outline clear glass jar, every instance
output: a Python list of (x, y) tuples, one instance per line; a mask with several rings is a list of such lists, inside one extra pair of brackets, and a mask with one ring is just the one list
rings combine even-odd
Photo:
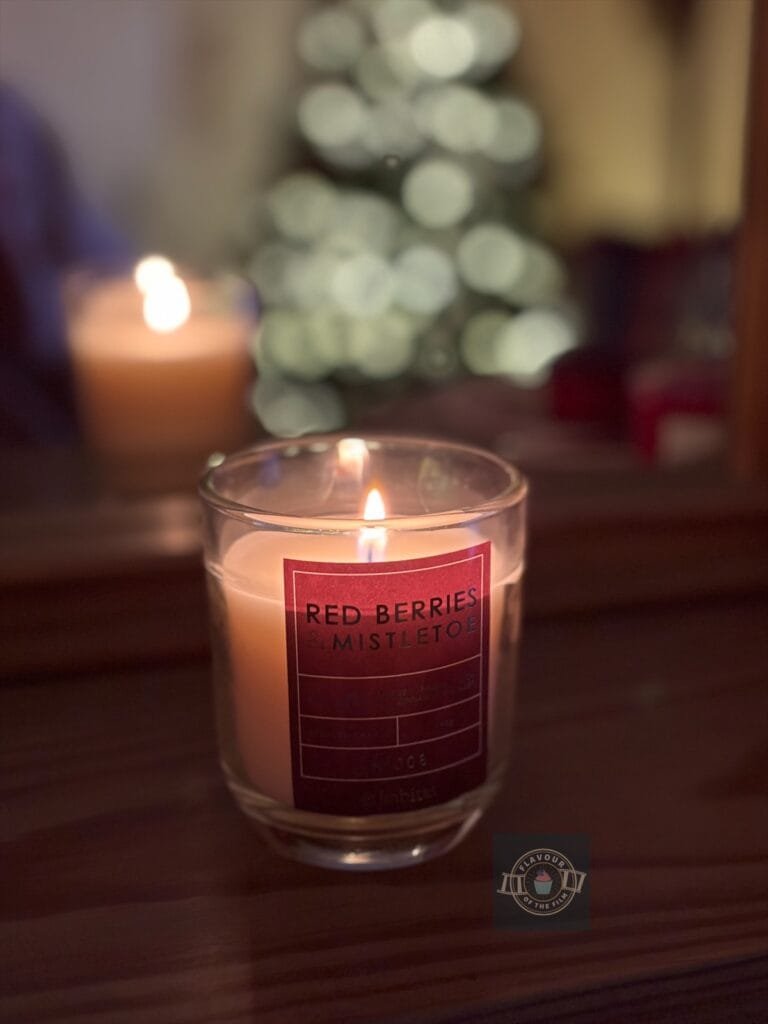
[(314, 437), (264, 445), (231, 456), (209, 469), (200, 486), (206, 521), (206, 556), (213, 630), (216, 702), (223, 772), (238, 803), (279, 850), (302, 861), (349, 869), (397, 868), (449, 850), (477, 821), (500, 785), (509, 749), (524, 553), (526, 483), (516, 469), (492, 454), (463, 445), (397, 437)]

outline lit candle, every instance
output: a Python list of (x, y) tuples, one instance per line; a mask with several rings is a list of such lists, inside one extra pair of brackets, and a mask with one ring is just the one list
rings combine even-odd
[[(516, 639), (522, 560), (522, 485), (518, 478), (508, 503), (493, 515), (460, 511), (470, 491), (468, 482), (446, 480), (442, 509), (422, 515), (391, 514), (387, 502), (409, 504), (409, 488), (428, 478), (429, 459), (413, 479), (412, 441), (387, 441), (387, 459), (376, 441), (356, 472), (376, 479), (350, 521), (344, 498), (349, 473), (338, 472), (344, 446), (320, 441), (272, 446), (234, 459), (211, 471), (202, 495), (217, 508), (214, 487), (231, 473), (247, 484), (245, 493), (227, 495), (244, 511), (253, 502), (253, 529), (228, 518), (223, 502), (214, 513), (208, 558), (218, 635), (222, 753), (230, 784), (245, 810), (274, 831), (301, 833), (312, 824), (336, 838), (330, 854), (302, 853), (306, 859), (357, 865), (381, 863), (382, 826), (369, 823), (407, 815), (405, 850), (387, 856), (402, 864), (437, 851), (426, 835), (440, 817), (454, 840), (476, 819), (498, 785), (507, 747), (512, 686), (510, 653)], [(351, 818), (357, 820), (355, 849), (345, 839)], [(294, 515), (302, 500), (314, 515)], [(413, 854), (414, 844), (426, 843), (421, 854)], [(254, 460), (252, 473), (243, 472), (248, 459)], [(273, 494), (259, 493), (264, 480)]]
[[(357, 547), (358, 559), (365, 562), (380, 561), (385, 557), (387, 542), (387, 530), (383, 527), (366, 527), (360, 529)], [(386, 516), (386, 511), (383, 499), (379, 490), (374, 487), (368, 492), (362, 514), (363, 520), (368, 522), (385, 520)]]
[(110, 456), (143, 458), (172, 457), (181, 453), (202, 456), (215, 449), (227, 450), (240, 444), (248, 434), (246, 389), (251, 367), (248, 347), (252, 324), (248, 316), (240, 311), (211, 308), (211, 286), (201, 281), (184, 282), (168, 259), (150, 256), (137, 265), (133, 279), (112, 280), (92, 285), (76, 304), (70, 319), (70, 345), (81, 416), (86, 436), (93, 449)]

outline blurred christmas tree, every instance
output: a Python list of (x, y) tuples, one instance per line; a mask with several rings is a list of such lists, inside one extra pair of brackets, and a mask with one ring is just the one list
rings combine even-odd
[(266, 308), (257, 355), (260, 373), (253, 408), (268, 431), (286, 437), (344, 426), (355, 397), (423, 381), (443, 381), (462, 374), (501, 374), (522, 387), (541, 385), (554, 358), (577, 343), (576, 321), (563, 300), (564, 273), (556, 254), (529, 235), (527, 192), (540, 164), (541, 125), (532, 107), (501, 85), (501, 73), (520, 44), (519, 23), (509, 8), (487, 0), (350, 0), (330, 6), (324, 3), (305, 20), (298, 39), (301, 58), (320, 79), (308, 87), (298, 106), (298, 125), (313, 167), (279, 180), (268, 197), (262, 243), (249, 266)]

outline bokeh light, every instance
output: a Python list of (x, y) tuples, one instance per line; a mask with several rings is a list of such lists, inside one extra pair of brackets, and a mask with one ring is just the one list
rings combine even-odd
[(332, 293), (332, 285), (334, 277), (341, 263), (341, 257), (325, 248), (305, 253), (293, 255), (287, 265), (285, 273), (285, 291), (290, 303), (300, 309), (312, 309), (325, 305)]
[(495, 105), (493, 129), (483, 141), (479, 148), (490, 158), (504, 164), (511, 164), (532, 160), (538, 153), (541, 142), (541, 129), (538, 117), (528, 105), (516, 98), (508, 97), (498, 100)]
[(477, 375), (492, 375), (497, 373), (496, 356), (496, 337), (508, 321), (508, 312), (496, 308), (473, 315), (466, 323), (460, 339), (460, 352), (464, 363), (471, 372)]
[(358, 141), (366, 122), (366, 109), (363, 101), (357, 92), (348, 86), (336, 83), (325, 83), (311, 88), (305, 95), (301, 101), (298, 114), (300, 127), (309, 141), (320, 147), (342, 147)]
[(386, 254), (391, 252), (400, 226), (401, 214), (392, 202), (375, 193), (351, 188), (340, 194), (333, 221), (324, 242), (334, 251), (343, 253), (350, 252), (373, 251)]
[(334, 7), (319, 10), (306, 19), (300, 28), (298, 39), (299, 52), (303, 60), (311, 67), (320, 72), (341, 72), (352, 66), (361, 53), (364, 43), (364, 28), (352, 10), (341, 7)]
[(446, 228), (457, 224), (465, 218), (472, 208), (474, 195), (472, 179), (467, 170), (458, 163), (445, 159), (431, 159), (418, 162), (407, 174), (403, 183), (402, 196), (403, 205), (416, 222), (430, 228)]
[(485, 79), (497, 71), (516, 51), (520, 38), (520, 27), (516, 17), (508, 7), (483, 0), (473, 0), (461, 7), (461, 16), (474, 36), (476, 49), (472, 71), (472, 78)]
[(555, 309), (530, 309), (509, 319), (494, 338), (496, 372), (508, 376), (519, 386), (530, 387), (541, 385), (546, 379), (548, 369), (554, 359), (577, 344), (577, 333), (575, 324), (562, 312)]
[(301, 27), (298, 43), (301, 59), (316, 75), (298, 104), (298, 127), (314, 168), (283, 176), (266, 198), (267, 228), (249, 267), (266, 309), (256, 355), (262, 379), (253, 396), (254, 409), (267, 430), (284, 437), (341, 427), (352, 388), (369, 385), (371, 394), (394, 392), (408, 380), (439, 384), (463, 373), (503, 376), (519, 387), (536, 387), (545, 381), (555, 357), (580, 342), (577, 325), (564, 303), (566, 273), (560, 258), (544, 243), (518, 228), (525, 209), (524, 190), (541, 164), (542, 124), (533, 106), (507, 88), (498, 73), (520, 46), (520, 23), (509, 7), (494, 0), (341, 0), (316, 6)]
[(271, 191), (268, 197), (267, 205), (276, 229), (287, 239), (306, 241), (318, 238), (327, 230), (333, 218), (337, 200), (336, 190), (330, 182), (316, 174), (299, 173), (290, 175), (278, 183)]
[(362, 53), (355, 66), (353, 73), (354, 81), (367, 97), (375, 101), (385, 101), (391, 99), (402, 99), (404, 90), (402, 78), (397, 75), (390, 54), (384, 45), (375, 45), (367, 49)]
[(424, 91), (416, 102), (416, 116), (421, 129), (440, 145), (449, 150), (460, 153), (469, 153), (481, 150), (487, 150), (492, 146), (498, 132), (498, 120), (497, 109), (490, 99), (474, 88), (456, 84), (451, 84)]
[(485, 222), (472, 227), (466, 232), (458, 246), (457, 255), (459, 270), (466, 284), (477, 292), (494, 295), (503, 295), (524, 273), (526, 258), (526, 248), (522, 238), (509, 228), (498, 222)]
[(404, 309), (415, 313), (434, 314), (448, 306), (456, 296), (458, 285), (453, 263), (446, 253), (432, 246), (421, 245), (411, 247), (402, 252), (395, 263), (396, 285), (395, 297), (398, 304)]
[(378, 104), (371, 109), (363, 136), (363, 145), (372, 157), (381, 158), (392, 155), (402, 158), (409, 158), (420, 152), (426, 144), (426, 140), (417, 125), (409, 106), (401, 101), (393, 101)]
[(292, 249), (280, 242), (268, 242), (257, 250), (247, 271), (256, 285), (262, 300), (268, 306), (276, 306), (288, 302), (287, 284), (290, 264), (294, 257)]
[(552, 251), (539, 243), (528, 239), (525, 243), (525, 260), (522, 272), (504, 292), (504, 297), (514, 305), (527, 306), (552, 302), (560, 298), (564, 290), (566, 282), (566, 273), (561, 261)]
[(440, 15), (428, 17), (415, 26), (409, 35), (410, 51), (417, 65), (430, 76), (441, 79), (455, 78), (466, 72), (472, 64), (477, 48), (475, 39), (469, 25), (458, 18)]
[(287, 376), (306, 381), (322, 380), (333, 369), (318, 351), (306, 329), (304, 318), (296, 312), (289, 310), (273, 310), (266, 314), (262, 325), (259, 343), (259, 359), (260, 369), (264, 371), (278, 370)]
[(310, 433), (328, 432), (341, 429), (346, 421), (344, 406), (337, 389), (327, 383), (317, 384), (302, 384), (273, 377), (261, 377), (254, 388), (252, 395), (252, 408), (266, 429), (277, 437), (298, 437)]
[(386, 310), (391, 304), (394, 296), (395, 286), (394, 274), (389, 263), (382, 258), (372, 253), (359, 253), (343, 261), (334, 274), (331, 287), (333, 297), (343, 311), (355, 317), (377, 316)]
[(374, 32), (383, 41), (398, 41), (407, 37), (412, 31), (435, 13), (435, 8), (429, 0), (376, 0), (369, 8), (371, 14)]
[(379, 319), (356, 320), (350, 324), (349, 339), (349, 363), (364, 377), (372, 379), (391, 379), (399, 376), (408, 369), (413, 358), (413, 328), (407, 317), (402, 314), (394, 312)]

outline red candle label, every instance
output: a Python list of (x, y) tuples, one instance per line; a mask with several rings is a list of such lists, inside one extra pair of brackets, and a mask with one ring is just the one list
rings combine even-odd
[(294, 802), (297, 809), (353, 816), (411, 811), (446, 802), (482, 784), (486, 776), (487, 748), (490, 544), (486, 542), (463, 550), (432, 557), (392, 562), (334, 563), (284, 559), (286, 625)]

